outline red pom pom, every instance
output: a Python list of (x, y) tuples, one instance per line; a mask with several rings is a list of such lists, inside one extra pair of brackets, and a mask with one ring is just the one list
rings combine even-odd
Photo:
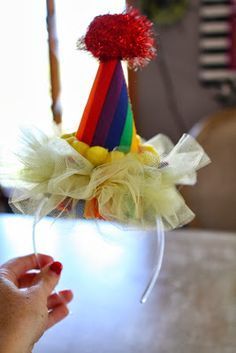
[(90, 51), (93, 55), (95, 57), (102, 61), (115, 60), (127, 60), (130, 67), (135, 68), (144, 66), (152, 59), (156, 56), (156, 50), (154, 46), (155, 41), (152, 28), (153, 26), (146, 16), (140, 14), (138, 10), (130, 9), (127, 13), (111, 15), (109, 14), (95, 17), (91, 23), (85, 36), (78, 43), (78, 48)]

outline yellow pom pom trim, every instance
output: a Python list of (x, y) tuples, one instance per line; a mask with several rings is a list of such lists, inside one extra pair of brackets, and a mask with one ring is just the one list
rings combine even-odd
[(75, 136), (75, 132), (73, 133), (63, 134), (61, 137), (61, 138), (66, 139), (70, 138), (71, 137)]
[[(109, 152), (106, 148), (99, 146), (93, 146), (91, 147), (87, 144), (81, 141), (77, 140), (74, 133), (70, 134), (66, 134), (61, 136), (61, 138), (65, 139), (74, 149), (88, 160), (95, 166), (101, 165), (105, 163), (111, 163), (115, 161), (121, 160), (126, 154), (123, 152), (116, 150)], [(149, 145), (143, 145), (139, 144), (139, 152), (137, 153), (131, 152), (137, 155), (137, 157), (142, 164), (150, 166), (154, 166), (158, 165), (160, 161), (160, 157), (158, 153), (153, 146)]]
[(83, 142), (76, 139), (74, 139), (74, 140), (71, 144), (72, 147), (83, 156), (86, 156), (86, 153), (89, 148), (89, 145)]
[(73, 136), (71, 136), (67, 138), (66, 137), (66, 141), (71, 145), (72, 145), (72, 143), (77, 139)]
[(108, 150), (102, 147), (98, 146), (94, 146), (92, 147), (91, 147), (86, 151), (86, 155), (85, 156), (93, 165), (97, 166), (105, 163), (106, 160), (108, 155)]
[(150, 145), (140, 145), (140, 148), (141, 152), (147, 152), (145, 151), (149, 152), (154, 153), (152, 154), (158, 155), (158, 154), (154, 147)]
[(123, 158), (126, 155), (123, 152), (119, 151), (111, 151), (110, 153), (109, 151), (106, 161), (106, 163), (111, 163), (109, 162), (117, 161)]
[(138, 157), (142, 164), (150, 166), (155, 166), (159, 164), (160, 162), (160, 157), (158, 153), (154, 147), (150, 145), (140, 145), (140, 152), (138, 156)]
[(138, 154), (138, 158), (142, 164), (149, 166), (158, 166), (160, 161), (159, 156), (150, 152), (146, 151)]

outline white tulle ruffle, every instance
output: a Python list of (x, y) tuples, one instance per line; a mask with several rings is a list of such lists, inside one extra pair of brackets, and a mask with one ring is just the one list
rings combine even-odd
[[(48, 199), (41, 211), (41, 216), (66, 214), (73, 217), (81, 217), (81, 206), (84, 211), (84, 204), (90, 205), (92, 199), (97, 201), (96, 206), (100, 216), (106, 220), (115, 221), (130, 226), (155, 227), (157, 217), (161, 217), (165, 229), (172, 229), (183, 225), (191, 221), (194, 216), (193, 212), (189, 209), (177, 188), (178, 185), (192, 185), (196, 183), (196, 171), (209, 163), (209, 159), (200, 145), (190, 135), (184, 135), (175, 146), (166, 136), (160, 134), (145, 143), (154, 147), (160, 156), (160, 160), (155, 160), (155, 156), (149, 163), (143, 163), (136, 153), (128, 153), (120, 160), (111, 162), (95, 167), (85, 158), (72, 148), (63, 138), (49, 138), (45, 134), (26, 131), (22, 138), (23, 147), (19, 156), (21, 164), (20, 172), (15, 175), (16, 188), (11, 200), (11, 204), (14, 209), (25, 214), (34, 214), (42, 198), (46, 196)], [(88, 217), (97, 217), (91, 209)]]

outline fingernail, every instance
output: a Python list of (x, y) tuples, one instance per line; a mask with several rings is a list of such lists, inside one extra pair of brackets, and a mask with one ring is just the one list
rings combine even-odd
[(56, 261), (57, 262), (53, 262), (50, 266), (50, 268), (49, 266), (50, 270), (58, 275), (60, 275), (61, 272), (63, 268), (63, 266), (60, 262)]

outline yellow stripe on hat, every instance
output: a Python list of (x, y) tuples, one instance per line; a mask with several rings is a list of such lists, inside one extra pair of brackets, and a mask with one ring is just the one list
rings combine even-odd
[(137, 152), (138, 150), (138, 141), (137, 137), (135, 124), (133, 120), (133, 133), (131, 145), (131, 152)]

